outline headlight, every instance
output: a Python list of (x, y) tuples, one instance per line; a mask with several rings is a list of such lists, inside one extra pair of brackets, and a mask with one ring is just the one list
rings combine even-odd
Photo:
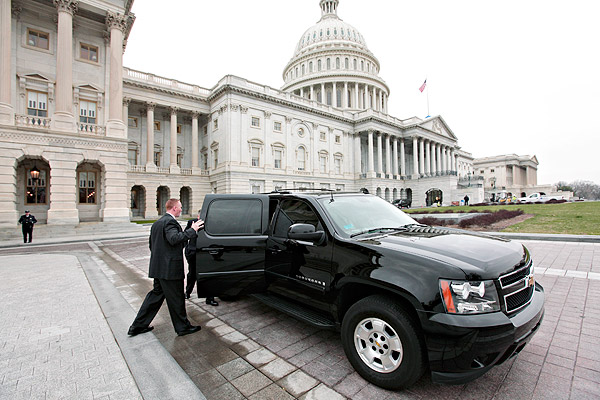
[(444, 305), (447, 313), (460, 314), (468, 314), (494, 312), (500, 310), (500, 305), (497, 292), (494, 284), (492, 280), (480, 281), (474, 281), (440, 280), (440, 289)]

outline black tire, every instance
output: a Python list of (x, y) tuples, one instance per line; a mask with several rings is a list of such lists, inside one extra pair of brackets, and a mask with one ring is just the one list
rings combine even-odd
[(341, 336), (345, 353), (350, 362), (358, 373), (369, 382), (386, 389), (395, 390), (406, 388), (415, 383), (423, 374), (426, 362), (423, 338), (412, 319), (403, 308), (390, 299), (382, 296), (371, 296), (361, 300), (349, 308), (342, 321)]

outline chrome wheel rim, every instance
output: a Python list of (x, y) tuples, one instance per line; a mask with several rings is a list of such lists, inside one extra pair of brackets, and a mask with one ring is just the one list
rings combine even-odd
[(356, 351), (363, 362), (370, 368), (381, 373), (390, 373), (394, 371), (401, 365), (403, 357), (403, 350), (402, 343), (396, 331), (385, 321), (378, 318), (365, 318), (356, 327), (354, 333), (354, 342)]

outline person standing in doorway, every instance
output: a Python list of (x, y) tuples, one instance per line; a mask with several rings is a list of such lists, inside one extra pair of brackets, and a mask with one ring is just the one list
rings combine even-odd
[[(197, 233), (189, 240), (185, 248), (185, 255), (188, 265), (188, 273), (186, 279), (186, 286), (185, 295), (186, 299), (189, 299), (196, 283), (196, 245)], [(198, 221), (204, 223), (200, 218), (201, 210), (199, 210), (197, 218), (192, 219), (187, 222), (186, 229), (190, 228), (192, 224)], [(218, 306), (218, 302), (212, 297), (206, 297), (206, 304), (214, 306)]]
[(151, 331), (153, 327), (149, 325), (166, 299), (173, 326), (177, 334), (181, 336), (197, 332), (201, 327), (192, 325), (187, 318), (185, 305), (184, 290), (184, 272), (183, 251), (185, 243), (191, 238), (196, 236), (196, 232), (203, 227), (203, 221), (196, 221), (184, 232), (176, 218), (181, 215), (182, 207), (181, 202), (177, 199), (169, 199), (166, 203), (166, 214), (152, 225), (149, 240), (149, 245), (151, 253), (149, 271), (149, 277), (154, 279), (154, 287), (146, 296), (140, 309), (128, 332), (132, 336)]
[(25, 210), (25, 214), (20, 217), (18, 223), (22, 225), (22, 230), (24, 243), (32, 243), (32, 235), (34, 224), (38, 222), (35, 217), (31, 215), (29, 210)]

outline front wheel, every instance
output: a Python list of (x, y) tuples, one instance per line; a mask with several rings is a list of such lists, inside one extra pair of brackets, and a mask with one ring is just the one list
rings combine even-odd
[(371, 296), (359, 301), (350, 308), (344, 317), (341, 331), (343, 347), (347, 357), (357, 372), (368, 381), (383, 388), (395, 390), (408, 387), (416, 382), (424, 372), (425, 364), (425, 355), (423, 341), (411, 317), (398, 305), (386, 298), (379, 296)]

